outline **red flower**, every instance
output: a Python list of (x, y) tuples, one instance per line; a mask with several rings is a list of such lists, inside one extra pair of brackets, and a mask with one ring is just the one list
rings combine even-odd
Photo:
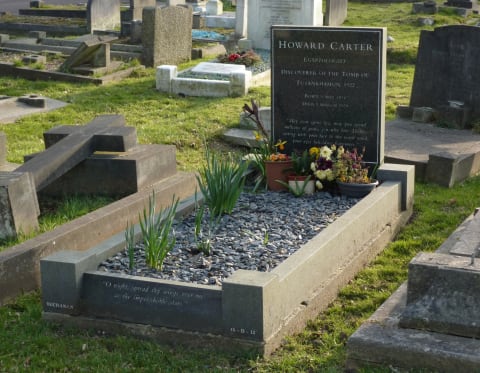
[(241, 57), (240, 55), (236, 53), (231, 53), (233, 54), (230, 54), (228, 59), (229, 59), (230, 62), (234, 62), (236, 60)]

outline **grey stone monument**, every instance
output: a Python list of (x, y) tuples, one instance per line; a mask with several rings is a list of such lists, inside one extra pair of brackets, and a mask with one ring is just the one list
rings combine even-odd
[(191, 7), (175, 6), (161, 8), (159, 7), (146, 7), (143, 11), (142, 42), (144, 50), (143, 57), (143, 63), (148, 67), (155, 67), (162, 64), (175, 65), (187, 61), (191, 59), (192, 41), (191, 37), (193, 16)]

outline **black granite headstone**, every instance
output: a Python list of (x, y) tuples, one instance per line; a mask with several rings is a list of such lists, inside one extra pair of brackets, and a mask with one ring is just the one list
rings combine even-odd
[(386, 44), (386, 30), (382, 28), (355, 28), (272, 26), (272, 136), (275, 141), (279, 139), (286, 141), (286, 152), (301, 151), (310, 147), (335, 144), (350, 148), (366, 148), (365, 159), (367, 163), (383, 163), (384, 143), (384, 108)]

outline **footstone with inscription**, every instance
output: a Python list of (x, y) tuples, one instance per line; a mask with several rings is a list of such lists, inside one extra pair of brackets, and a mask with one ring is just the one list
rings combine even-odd
[(436, 28), (432, 31), (422, 30), (420, 36), (419, 47), (410, 101), (410, 107), (429, 107), (435, 110), (438, 121), (461, 128), (470, 126), (473, 121), (480, 119), (480, 76), (478, 72), (478, 62), (480, 58), (480, 28), (475, 26), (457, 25)]
[(2, 214), (0, 218), (0, 238), (9, 237), (20, 232), (28, 233), (38, 225), (37, 219), (39, 212), (37, 197), (38, 192), (63, 175), (89, 156), (95, 151), (125, 151), (135, 146), (136, 142), (136, 130), (132, 127), (125, 127), (125, 121), (122, 116), (114, 115), (104, 115), (96, 118), (87, 125), (80, 127), (78, 131), (67, 136), (19, 167), (12, 173), (2, 173), (0, 204), (2, 208)]
[(382, 28), (355, 28), (272, 26), (272, 136), (274, 140), (283, 139), (286, 143), (286, 152), (301, 151), (310, 147), (334, 144), (350, 148), (366, 148), (364, 161), (374, 164), (383, 164), (385, 131), (384, 108), (386, 57), (386, 30)]

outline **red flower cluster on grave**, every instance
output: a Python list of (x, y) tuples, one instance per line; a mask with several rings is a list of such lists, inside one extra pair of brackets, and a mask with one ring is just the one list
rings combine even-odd
[(239, 55), (241, 54), (235, 53), (231, 53), (233, 54), (230, 54), (228, 58), (230, 62), (234, 62), (235, 61), (242, 56)]

